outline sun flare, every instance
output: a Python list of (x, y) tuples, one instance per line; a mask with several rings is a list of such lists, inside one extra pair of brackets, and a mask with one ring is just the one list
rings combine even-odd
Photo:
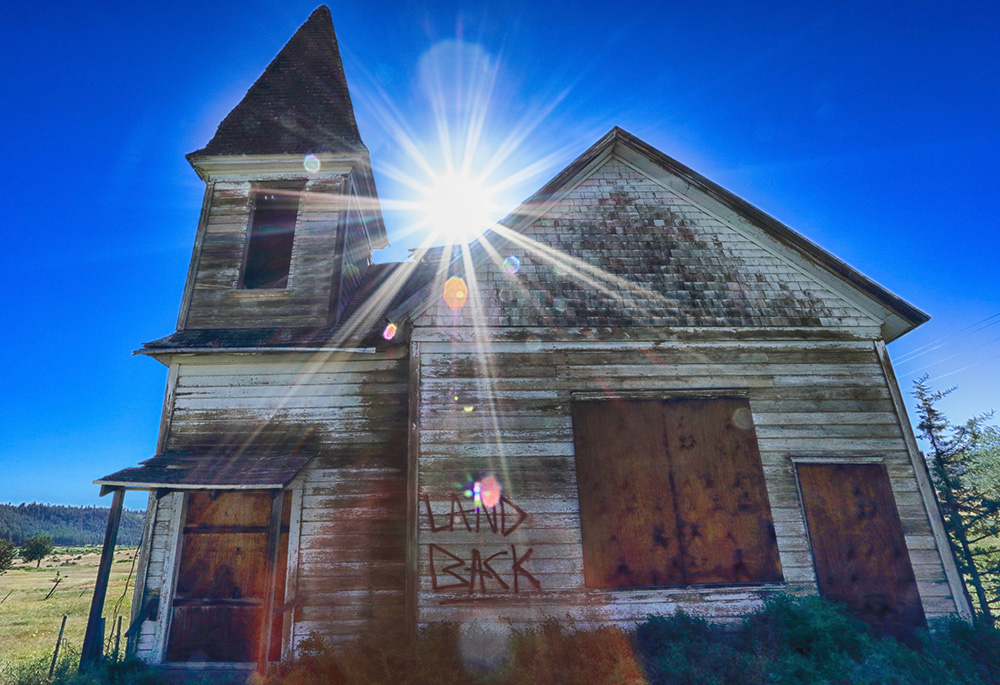
[(490, 224), (494, 203), (491, 193), (484, 185), (472, 177), (454, 174), (447, 174), (436, 178), (424, 199), (424, 209), (425, 219), (433, 234), (452, 243), (466, 242), (481, 233), (486, 226)]

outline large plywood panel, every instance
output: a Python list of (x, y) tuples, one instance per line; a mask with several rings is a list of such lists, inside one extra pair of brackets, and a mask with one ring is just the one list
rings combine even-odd
[(686, 579), (689, 584), (735, 584), (753, 582), (780, 582), (782, 578), (776, 537), (748, 401), (738, 398), (715, 398), (702, 400), (677, 400), (663, 403), (665, 431), (678, 518), (678, 527), (684, 552)]
[(623, 401), (608, 402), (580, 402), (572, 404), (582, 533), (584, 540), (585, 583), (589, 587), (621, 587), (675, 585), (684, 581), (674, 504), (664, 493), (670, 492), (670, 473), (664, 450), (664, 428), (659, 402)]

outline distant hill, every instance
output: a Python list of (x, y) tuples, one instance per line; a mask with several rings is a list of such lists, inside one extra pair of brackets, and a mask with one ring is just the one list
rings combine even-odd
[[(11, 540), (19, 545), (25, 539), (38, 534), (50, 535), (56, 545), (64, 546), (102, 545), (110, 509), (91, 506), (82, 507), (33, 503), (0, 504), (0, 538)], [(134, 546), (139, 544), (142, 532), (144, 512), (125, 509), (122, 514), (117, 545)]]

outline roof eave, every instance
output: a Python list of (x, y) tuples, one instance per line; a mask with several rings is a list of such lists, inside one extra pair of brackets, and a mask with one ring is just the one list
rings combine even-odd
[(305, 178), (331, 176), (345, 173), (359, 166), (370, 167), (369, 155), (365, 148), (350, 152), (324, 153), (313, 154), (319, 162), (319, 172), (309, 172), (304, 165), (304, 155), (295, 153), (283, 154), (205, 155), (196, 152), (189, 153), (186, 158), (204, 182), (220, 180), (236, 181), (245, 180), (265, 180), (281, 178)]

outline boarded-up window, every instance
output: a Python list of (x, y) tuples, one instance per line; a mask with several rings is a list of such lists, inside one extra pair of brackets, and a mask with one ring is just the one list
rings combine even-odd
[(820, 593), (827, 598), (844, 603), (857, 616), (875, 627), (877, 631), (904, 639), (912, 637), (915, 628), (924, 627), (926, 623), (886, 467), (882, 464), (798, 464), (798, 475), (810, 536)]
[(253, 208), (248, 242), (243, 269), (241, 284), (246, 289), (285, 288), (288, 281), (301, 186), (277, 185), (270, 184), (265, 187), (255, 187), (253, 195)]
[(740, 398), (581, 401), (573, 403), (573, 420), (583, 542), (585, 581), (588, 587), (676, 586), (694, 584), (737, 584), (782, 581), (782, 576), (774, 529), (748, 401)]
[[(251, 662), (257, 660), (261, 640), (265, 634), (264, 615), (268, 600), (269, 581), (274, 577), (276, 605), (283, 602), (287, 552), (290, 495), (283, 497), (282, 515), (276, 556), (268, 556), (272, 499), (267, 491), (221, 493), (214, 497), (205, 491), (188, 494), (187, 516), (183, 532), (166, 661)], [(270, 660), (280, 660), (281, 620), (279, 616), (273, 623), (268, 651)]]

